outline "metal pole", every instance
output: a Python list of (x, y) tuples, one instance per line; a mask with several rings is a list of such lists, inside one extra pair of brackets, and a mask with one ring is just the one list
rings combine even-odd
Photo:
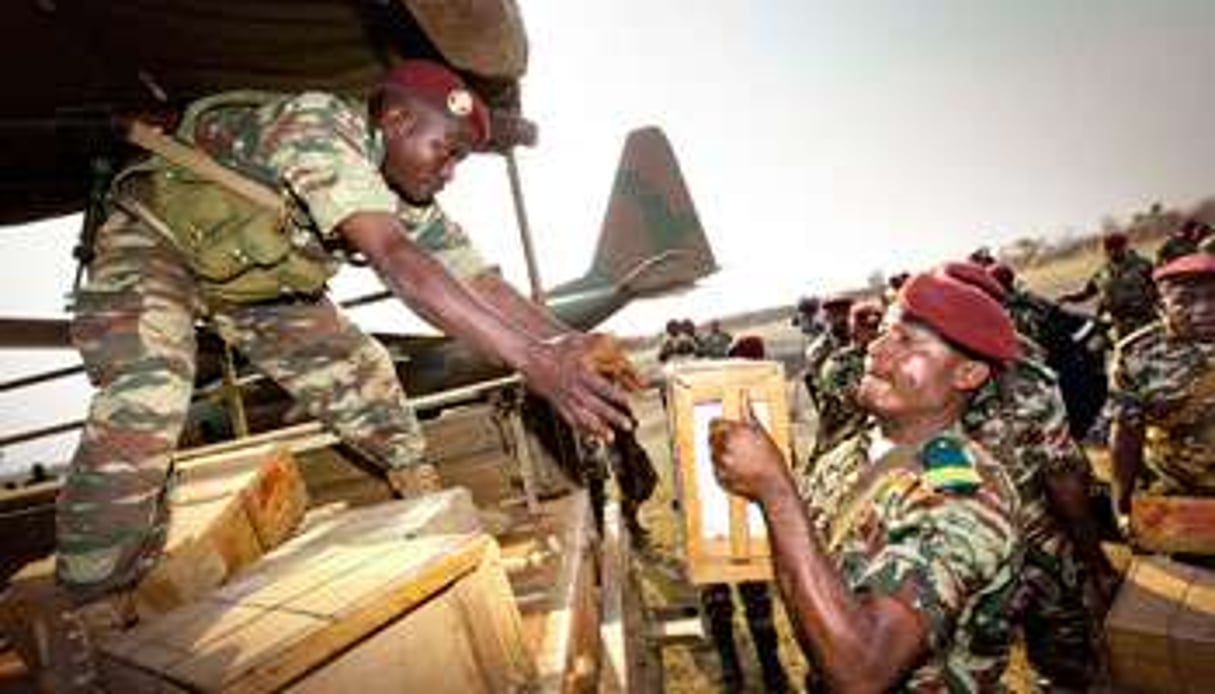
[(527, 216), (517, 164), (513, 148), (507, 150), (504, 155), (518, 224), (528, 271), (532, 299), (537, 302), (543, 302), (543, 290), (532, 242), (530, 226)]
[(249, 435), (247, 420), (240, 387), (237, 382), (237, 377), (232, 347), (224, 340), (223, 345), (223, 352), (221, 361), (224, 398), (228, 407), (228, 416), (236, 438), (241, 438)]

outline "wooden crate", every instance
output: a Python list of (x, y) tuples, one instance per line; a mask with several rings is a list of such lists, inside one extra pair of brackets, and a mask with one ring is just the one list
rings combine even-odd
[(358, 692), (442, 691), (495, 692), (521, 688), (534, 680), (534, 662), (522, 639), (519, 615), (499, 560), (497, 544), (477, 529), (476, 513), (465, 490), (449, 490), (426, 497), (377, 505), (328, 517), (270, 554), (225, 587), (192, 604), (98, 644), (109, 685), (121, 691)]
[(1122, 691), (1192, 692), (1208, 691), (1215, 680), (1215, 572), (1183, 564), (1158, 556), (1140, 556), (1133, 559), (1124, 583), (1106, 619), (1106, 632), (1113, 683)]
[(1215, 498), (1135, 495), (1132, 500), (1130, 523), (1132, 543), (1136, 548), (1149, 552), (1215, 555)]
[(170, 524), (165, 550), (156, 567), (142, 580), (135, 593), (136, 607), (143, 618), (161, 614), (198, 598), (221, 585), (233, 575), (285, 541), (301, 522), (308, 503), (307, 493), (291, 453), (285, 448), (273, 447), (252, 454), (237, 452), (226, 453), (223, 457), (180, 464), (170, 499)]
[(688, 577), (695, 584), (771, 580), (772, 570), (765, 526), (758, 507), (725, 492), (715, 480), (708, 443), (708, 424), (713, 417), (739, 418), (747, 401), (788, 461), (790, 453), (789, 415), (783, 366), (776, 362), (740, 360), (688, 361), (671, 367), (667, 381), (667, 402), (676, 473), (676, 489), (683, 515), (683, 549)]

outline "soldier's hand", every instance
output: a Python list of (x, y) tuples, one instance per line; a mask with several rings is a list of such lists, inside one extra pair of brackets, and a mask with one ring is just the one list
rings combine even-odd
[(630, 392), (636, 392), (646, 387), (648, 383), (637, 370), (618, 340), (610, 335), (599, 333), (586, 334), (585, 361), (590, 368)]
[(613, 428), (627, 430), (632, 428), (633, 422), (629, 412), (627, 392), (599, 373), (597, 360), (606, 358), (605, 364), (615, 364), (609, 351), (603, 352), (603, 356), (593, 356), (595, 350), (601, 350), (596, 336), (573, 333), (537, 345), (532, 350), (526, 363), (521, 369), (530, 389), (549, 400), (567, 422), (584, 433), (610, 441), (614, 438)]
[(783, 488), (792, 488), (792, 482), (782, 453), (775, 443), (755, 418), (749, 403), (744, 401), (742, 421), (735, 421), (719, 418), (711, 421), (709, 428), (709, 443), (715, 474), (719, 482), (728, 491), (755, 501), (760, 501)]

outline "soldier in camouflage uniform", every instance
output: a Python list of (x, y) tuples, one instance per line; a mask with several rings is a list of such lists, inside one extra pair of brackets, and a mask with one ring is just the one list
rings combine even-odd
[(1111, 398), (1114, 410), (1110, 444), (1115, 476), (1115, 498), (1119, 511), (1129, 513), (1131, 496), (1137, 488), (1164, 495), (1215, 496), (1215, 255), (1203, 252), (1183, 256), (1157, 269), (1154, 275), (1162, 295), (1163, 320), (1141, 329), (1118, 344), (1111, 376)]
[(697, 339), (697, 356), (703, 358), (724, 358), (728, 356), (733, 339), (730, 334), (722, 329), (719, 320), (713, 320), (709, 323), (707, 332)]
[(1152, 279), (1152, 263), (1129, 247), (1129, 240), (1125, 233), (1111, 232), (1104, 237), (1103, 246), (1106, 256), (1106, 261), (1080, 290), (1060, 296), (1057, 301), (1062, 304), (1085, 302), (1094, 296), (1098, 297), (1098, 315), (1108, 319), (1112, 325), (1116, 339), (1122, 339), (1139, 328), (1154, 321), (1156, 317), (1157, 295)]
[(1017, 494), (1001, 463), (959, 431), (958, 421), (974, 391), (1017, 356), (1016, 334), (1003, 308), (980, 291), (945, 275), (921, 274), (905, 282), (885, 329), (871, 345), (858, 396), (877, 423), (817, 460), (799, 488), (778, 450), (756, 422), (713, 421), (709, 435), (717, 476), (725, 487), (757, 502), (764, 514), (784, 603), (818, 679), (810, 685), (846, 690), (978, 691), (995, 688), (1006, 663), (1010, 639), (1008, 612), (1018, 560)]
[(1215, 233), (1207, 222), (1191, 218), (1184, 221), (1166, 240), (1157, 251), (1155, 262), (1156, 267), (1161, 267), (1182, 256), (1191, 254), (1200, 250), (1200, 245)]
[[(1052, 687), (1083, 691), (1091, 682), (1099, 659), (1097, 632), (1105, 610), (1091, 610), (1084, 596), (1090, 582), (1107, 608), (1117, 584), (1117, 574), (1101, 550), (1096, 522), (1090, 513), (1088, 492), (1092, 483), (1090, 466), (1082, 450), (1070, 434), (1064, 403), (1054, 373), (1043, 363), (1044, 355), (1033, 341), (1021, 340), (1022, 356), (977, 392), (961, 421), (966, 432), (1005, 463), (1020, 496), (1019, 524), (1025, 545), (1024, 570), (1018, 577), (1017, 616), (1024, 630), (1029, 660), (1041, 676), (1050, 680)], [(981, 267), (968, 263), (949, 263), (941, 271), (980, 289), (1001, 303), (1006, 298), (999, 283)]]
[(882, 309), (877, 303), (861, 302), (852, 304), (849, 313), (849, 342), (833, 350), (825, 359), (814, 379), (819, 421), (815, 447), (815, 455), (829, 450), (863, 425), (866, 415), (856, 401), (856, 390), (863, 373), (864, 359), (868, 345), (876, 336), (882, 317)]
[(630, 370), (611, 340), (572, 332), (516, 292), (483, 262), (462, 232), (433, 202), (466, 154), (487, 142), (489, 121), (485, 106), (454, 73), (435, 63), (408, 60), (387, 73), (368, 104), (350, 102), (329, 94), (280, 95), (248, 92), (219, 95), (190, 105), (177, 132), (178, 139), (211, 157), (234, 177), (281, 193), (282, 210), (272, 211), (232, 192), (222, 179), (155, 157), (118, 175), (109, 196), (110, 216), (99, 229), (88, 283), (76, 296), (73, 337), (97, 391), (59, 503), (57, 576), (64, 608), (49, 626), (53, 640), (43, 657), (57, 689), (89, 688), (93, 682), (77, 613), (69, 607), (131, 588), (156, 560), (164, 538), (169, 460), (185, 420), (195, 373), (195, 323), (204, 320), (345, 442), (382, 468), (400, 494), (418, 493), (437, 487), (436, 473), (420, 463), (425, 444), (386, 349), (356, 328), (325, 296), (325, 284), (346, 258), (362, 255), (402, 300), (443, 330), (520, 370), (533, 390), (549, 398), (568, 420), (588, 431), (610, 437), (610, 426), (628, 427), (625, 393), (596, 370)]

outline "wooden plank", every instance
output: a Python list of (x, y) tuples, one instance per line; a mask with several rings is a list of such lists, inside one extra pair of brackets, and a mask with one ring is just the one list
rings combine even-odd
[(697, 584), (772, 579), (770, 552), (763, 522), (754, 506), (721, 490), (714, 477), (708, 453), (708, 421), (713, 417), (740, 419), (744, 408), (749, 408), (769, 432), (787, 461), (790, 454), (790, 430), (787, 395), (783, 369), (777, 362), (738, 360), (712, 360), (680, 363), (671, 367), (667, 381), (668, 414), (674, 445), (676, 488), (683, 514), (683, 551), (688, 579)]
[(1188, 692), (1208, 692), (1215, 681), (1215, 572), (1199, 570), (1195, 574), (1184, 599), (1184, 603), (1170, 625), (1170, 638), (1179, 680)]
[(1112, 679), (1120, 688), (1163, 691), (1183, 691), (1173, 656), (1173, 645), (1170, 641), (1170, 627), (1198, 570), (1162, 557), (1137, 557), (1133, 561), (1117, 597), (1106, 618), (1106, 633)]
[[(375, 662), (384, 644), (372, 645), (378, 634), (415, 632), (426, 619), (408, 628), (391, 629), (423, 604), (436, 600), (448, 601), (447, 616), (432, 618), (446, 627), (428, 637), (454, 649), (466, 649), (477, 675), (472, 682), (487, 681), (486, 691), (498, 691), (533, 677), (530, 655), (523, 644), (518, 612), (511, 599), (493, 539), (478, 532), (476, 512), (466, 491), (456, 489), (413, 500), (400, 501), (327, 517), (273, 552), (233, 582), (202, 600), (100, 644), (112, 666), (158, 671), (166, 681), (200, 691), (270, 691), (301, 683), (335, 663)], [(330, 673), (325, 681), (355, 682)], [(457, 633), (452, 614), (465, 629)], [(426, 667), (439, 663), (427, 656)], [(366, 665), (356, 671), (366, 678)], [(372, 650), (352, 655), (366, 646)]]
[(1135, 495), (1133, 499), (1130, 520), (1132, 544), (1138, 549), (1150, 552), (1215, 555), (1215, 498)]
[(284, 448), (273, 446), (253, 455), (243, 452), (211, 460), (206, 466), (196, 465), (179, 471), (170, 499), (170, 522), (165, 549), (155, 568), (142, 580), (135, 592), (135, 604), (142, 618), (150, 618), (197, 599), (221, 585), (242, 568), (251, 565), (268, 551), (283, 542), (302, 521), (308, 499), (304, 484), (290, 453)]

